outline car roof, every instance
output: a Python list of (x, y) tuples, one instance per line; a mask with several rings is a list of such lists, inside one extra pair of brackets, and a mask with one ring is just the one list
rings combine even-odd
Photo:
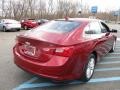
[[(68, 21), (75, 21), (86, 22), (99, 21), (103, 21), (99, 19), (95, 19), (85, 18), (68, 18)], [(59, 20), (66, 20), (64, 19), (56, 19)]]

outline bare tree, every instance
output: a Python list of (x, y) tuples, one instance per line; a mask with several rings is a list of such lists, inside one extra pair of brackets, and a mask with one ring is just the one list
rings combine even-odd
[[(30, 18), (36, 18), (34, 19), (43, 18), (51, 19), (60, 18), (64, 18), (65, 16), (72, 17), (79, 17), (78, 11), (81, 9), (81, 1), (79, 0), (75, 1), (77, 2), (72, 2), (69, 0), (48, 0), (46, 3), (46, 0), (16, 0), (18, 1), (14, 0), (2, 0), (0, 2), (1, 18), (11, 18), (19, 20), (21, 19)], [(115, 18), (112, 14), (112, 11), (105, 10), (108, 12), (99, 12), (95, 15), (101, 19), (110, 20), (115, 20)], [(89, 17), (91, 15), (89, 5), (85, 4), (83, 5), (82, 6), (82, 16), (85, 17)], [(7, 3), (5, 2), (7, 1)]]
[(39, 0), (38, 2), (38, 6), (37, 4), (38, 8), (36, 9), (37, 11), (36, 10), (37, 13), (37, 18), (44, 18), (44, 17), (46, 13), (46, 4), (43, 0)]

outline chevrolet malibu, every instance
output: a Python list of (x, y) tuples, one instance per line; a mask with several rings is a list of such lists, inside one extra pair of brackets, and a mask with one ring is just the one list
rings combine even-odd
[(48, 78), (54, 81), (63, 81), (70, 80), (79, 79), (84, 82), (88, 81), (92, 78), (94, 71), (96, 63), (100, 60), (100, 58), (110, 52), (114, 52), (116, 41), (117, 36), (116, 38), (115, 32), (117, 32), (117, 30), (111, 30), (103, 21), (95, 19), (79, 18), (71, 18), (67, 19), (63, 19), (53, 20), (36, 28), (33, 29), (35, 30), (30, 30), (24, 33), (17, 36), (16, 40), (16, 44), (13, 49), (14, 55), (14, 61), (16, 65), (24, 70), (36, 75), (43, 77)]

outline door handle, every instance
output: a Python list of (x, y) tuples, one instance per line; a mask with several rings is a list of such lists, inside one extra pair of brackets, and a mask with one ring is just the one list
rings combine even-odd
[(101, 42), (106, 40), (108, 38), (100, 38), (97, 40)]

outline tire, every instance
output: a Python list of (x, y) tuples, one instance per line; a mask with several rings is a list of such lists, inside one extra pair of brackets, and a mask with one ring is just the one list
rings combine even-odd
[(111, 53), (115, 51), (116, 41), (117, 40), (115, 40), (111, 49), (109, 52)]
[(28, 30), (28, 27), (26, 26), (24, 26), (24, 30)]
[(85, 67), (83, 75), (81, 79), (82, 82), (88, 82), (92, 77), (94, 72), (95, 66), (95, 64), (96, 58), (94, 54), (91, 54), (88, 59), (87, 65), (85, 65)]
[(20, 31), (20, 29), (17, 29), (17, 31)]
[(6, 27), (3, 27), (3, 31), (6, 32), (7, 31)]

